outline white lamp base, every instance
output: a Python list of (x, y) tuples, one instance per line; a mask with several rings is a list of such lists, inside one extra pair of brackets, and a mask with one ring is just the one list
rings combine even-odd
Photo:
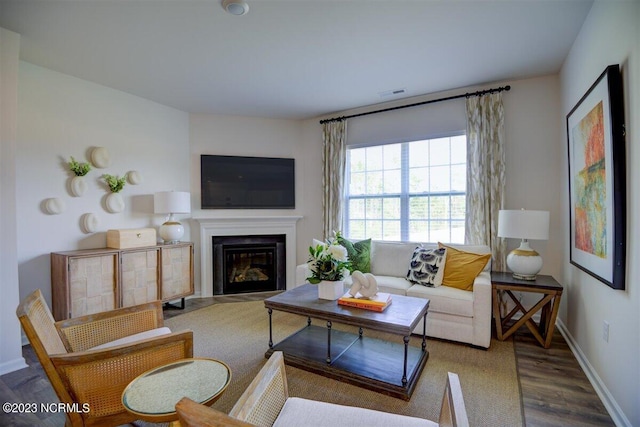
[(508, 268), (513, 272), (513, 277), (517, 279), (535, 281), (537, 273), (541, 270), (543, 263), (542, 259), (537, 252), (530, 248), (528, 241), (524, 240), (521, 243), (520, 247), (514, 250), (509, 253), (506, 260)]
[(178, 243), (184, 234), (184, 228), (181, 223), (174, 219), (173, 214), (171, 214), (168, 220), (160, 226), (159, 230), (159, 234), (165, 243), (171, 244)]

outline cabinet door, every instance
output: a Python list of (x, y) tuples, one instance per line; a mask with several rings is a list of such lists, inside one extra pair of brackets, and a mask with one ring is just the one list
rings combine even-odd
[(193, 282), (193, 248), (192, 244), (177, 244), (175, 245), (161, 247), (162, 273), (161, 296), (163, 301), (167, 301), (180, 298), (194, 293)]
[(69, 264), (70, 314), (74, 317), (111, 310), (117, 307), (116, 297), (117, 279), (117, 266), (118, 258), (117, 254), (86, 257), (72, 257), (68, 259)]
[(159, 284), (158, 263), (158, 249), (154, 247), (140, 250), (121, 251), (121, 289), (122, 307), (126, 307), (141, 304), (159, 299), (158, 284)]

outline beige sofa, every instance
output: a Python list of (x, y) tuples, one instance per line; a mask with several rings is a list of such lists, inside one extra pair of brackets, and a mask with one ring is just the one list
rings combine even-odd
[[(446, 286), (428, 287), (410, 283), (406, 277), (412, 255), (419, 242), (393, 242), (371, 241), (371, 273), (375, 275), (378, 283), (379, 292), (430, 299), (430, 303), (427, 319), (427, 336), (461, 342), (489, 349), (491, 336), (492, 297), (490, 272), (491, 268), (491, 260), (487, 263), (483, 270), (475, 279), (472, 292)], [(491, 253), (490, 247), (483, 245), (449, 245), (461, 250), (481, 254)], [(304, 284), (310, 274), (306, 264), (296, 266), (296, 284)], [(413, 332), (421, 335), (423, 329), (422, 321)], [(425, 248), (436, 248), (438, 244), (422, 243)], [(350, 285), (348, 279), (345, 284)]]

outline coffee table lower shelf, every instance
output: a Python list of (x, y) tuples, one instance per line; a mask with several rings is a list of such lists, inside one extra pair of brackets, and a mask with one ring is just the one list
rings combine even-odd
[[(286, 364), (398, 398), (409, 400), (414, 390), (419, 377), (428, 359), (429, 351), (413, 346), (407, 346), (406, 381), (403, 385), (405, 345), (333, 329), (329, 331), (325, 328), (313, 325), (308, 325), (272, 347), (264, 354), (267, 358), (275, 351), (282, 351)], [(328, 333), (332, 335), (328, 346)], [(327, 347), (331, 350), (330, 358), (327, 352)]]

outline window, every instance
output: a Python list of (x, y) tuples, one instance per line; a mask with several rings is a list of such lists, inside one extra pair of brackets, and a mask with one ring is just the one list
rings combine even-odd
[(345, 235), (353, 239), (373, 238), (377, 240), (463, 243), (466, 206), (465, 196), (466, 188), (466, 135), (455, 135), (450, 137), (348, 149), (347, 158)]

